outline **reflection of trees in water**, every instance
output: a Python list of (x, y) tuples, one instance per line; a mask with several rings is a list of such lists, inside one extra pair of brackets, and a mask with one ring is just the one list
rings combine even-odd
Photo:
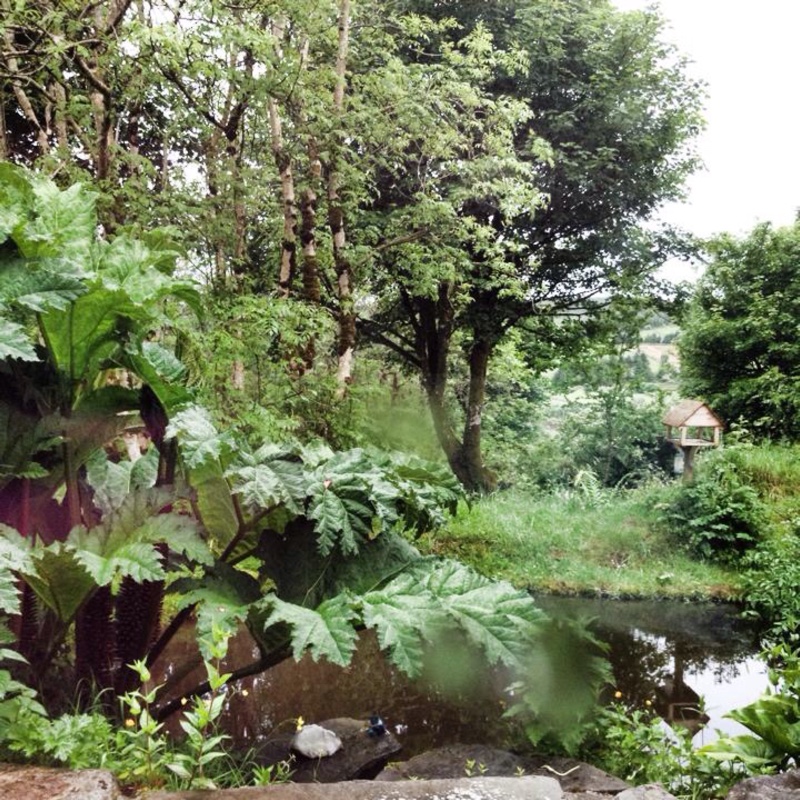
[(670, 653), (659, 648), (657, 640), (638, 636), (634, 632), (608, 631), (598, 628), (598, 637), (609, 645), (608, 657), (616, 680), (616, 688), (621, 692), (626, 703), (640, 705), (653, 697), (657, 687), (664, 682), (670, 670)]
[(647, 632), (635, 627), (625, 628), (617, 617), (612, 626), (596, 625), (597, 636), (609, 645), (608, 657), (616, 680), (616, 689), (622, 692), (623, 701), (634, 706), (641, 706), (651, 700), (659, 714), (672, 723), (682, 724), (694, 732), (708, 719), (700, 710), (703, 700), (692, 687), (693, 675), (700, 673), (712, 674), (715, 683), (727, 683), (740, 675), (742, 665), (757, 649), (755, 632), (743, 624), (731, 612), (725, 613), (715, 609), (700, 615), (699, 620), (677, 614), (674, 609), (668, 609), (660, 618), (655, 615), (651, 606), (645, 606), (646, 613), (638, 615), (638, 621), (649, 623)]

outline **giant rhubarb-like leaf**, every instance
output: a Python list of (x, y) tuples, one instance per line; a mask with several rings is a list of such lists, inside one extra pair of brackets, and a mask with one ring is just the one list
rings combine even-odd
[(291, 643), (294, 659), (300, 659), (305, 652), (309, 652), (315, 661), (322, 657), (335, 664), (345, 666), (349, 663), (355, 648), (357, 636), (353, 623), (357, 616), (346, 595), (339, 595), (324, 602), (315, 609), (310, 609), (280, 600), (271, 594), (258, 604), (261, 611), (266, 614), (263, 624), (264, 629), (280, 623), (287, 623), (292, 629)]

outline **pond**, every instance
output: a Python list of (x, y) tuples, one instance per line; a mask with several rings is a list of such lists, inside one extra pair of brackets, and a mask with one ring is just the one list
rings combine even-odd
[[(222, 723), (238, 746), (262, 743), (277, 734), (292, 732), (300, 715), (308, 723), (341, 716), (365, 719), (378, 712), (403, 745), (403, 758), (453, 742), (486, 744), (500, 747), (508, 745), (509, 726), (501, 714), (513, 700), (506, 691), (510, 678), (500, 670), (487, 670), (476, 657), (454, 642), (438, 645), (429, 655), (424, 675), (414, 683), (387, 664), (371, 634), (363, 634), (354, 660), (347, 669), (305, 658), (298, 664), (290, 660), (257, 676), (244, 679), (230, 689)], [(641, 705), (650, 700), (662, 715), (693, 730), (698, 744), (713, 738), (715, 728), (731, 734), (742, 730), (722, 715), (757, 698), (766, 686), (765, 668), (756, 656), (758, 646), (756, 632), (739, 620), (735, 607), (715, 604), (598, 600), (540, 597), (538, 603), (552, 617), (594, 618), (593, 631), (607, 646), (616, 685), (626, 703)], [(183, 632), (153, 675), (159, 682), (169, 680), (176, 692), (196, 684), (202, 676), (188, 629)], [(257, 658), (256, 646), (245, 632), (232, 641), (228, 668), (241, 666)]]
[(603, 599), (548, 597), (537, 598), (538, 603), (549, 615), (594, 619), (593, 630), (609, 647), (608, 657), (623, 701), (639, 707), (649, 699), (662, 716), (693, 731), (696, 744), (702, 744), (716, 737), (716, 730), (729, 735), (743, 733), (745, 729), (737, 723), (724, 717), (725, 713), (756, 700), (767, 687), (766, 667), (758, 657), (759, 639), (756, 627), (741, 620), (737, 607), (727, 604), (678, 602), (674, 601), (619, 601)]

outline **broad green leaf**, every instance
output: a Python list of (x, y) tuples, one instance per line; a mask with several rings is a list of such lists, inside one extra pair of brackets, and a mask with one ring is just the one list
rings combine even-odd
[(131, 304), (124, 292), (96, 288), (74, 301), (66, 311), (51, 309), (40, 315), (40, 324), (45, 335), (50, 353), (57, 367), (62, 370), (77, 382), (93, 380), (109, 358), (121, 349), (121, 342), (133, 326), (132, 320), (146, 315)]
[[(381, 648), (388, 650), (392, 662), (412, 678), (418, 676), (422, 668), (423, 644), (426, 628), (435, 617), (439, 616), (433, 599), (420, 582), (412, 575), (400, 575), (382, 590), (367, 593), (360, 598), (364, 624), (376, 630)], [(440, 630), (444, 621), (437, 618), (433, 627)]]
[(0, 611), (11, 614), (19, 613), (19, 603), (18, 574), (28, 573), (32, 567), (32, 561), (30, 541), (24, 538), (14, 529), (9, 526), (0, 523)]
[(322, 554), (329, 554), (338, 543), (344, 555), (353, 555), (358, 552), (359, 546), (357, 529), (367, 535), (371, 530), (370, 524), (372, 516), (371, 509), (358, 501), (339, 496), (333, 488), (323, 486), (321, 491), (312, 499), (308, 513), (309, 518), (315, 521), (315, 529), (318, 535), (318, 546)]
[(150, 544), (139, 542), (130, 542), (116, 548), (109, 554), (103, 553), (103, 545), (101, 541), (94, 542), (87, 536), (79, 546), (75, 543), (73, 549), (76, 560), (84, 567), (98, 585), (118, 587), (123, 577), (129, 577), (137, 583), (162, 580), (165, 575), (158, 550)]
[(98, 450), (86, 463), (87, 479), (93, 490), (92, 499), (95, 506), (105, 515), (119, 508), (130, 491), (131, 485), (131, 475), (134, 464), (129, 461), (114, 462), (107, 458), (104, 450)]
[(139, 540), (153, 543), (164, 542), (172, 552), (182, 554), (191, 561), (203, 564), (211, 564), (214, 560), (206, 543), (200, 535), (196, 519), (183, 514), (174, 513), (162, 514), (149, 517), (136, 531), (134, 535)]
[(211, 660), (218, 657), (213, 654), (214, 647), (224, 646), (227, 639), (236, 634), (250, 613), (251, 607), (262, 595), (257, 581), (225, 564), (217, 563), (212, 571), (199, 580), (179, 580), (172, 584), (169, 591), (176, 596), (179, 610), (196, 604), (197, 633), (198, 643), (204, 658)]
[(219, 433), (208, 410), (198, 405), (191, 405), (174, 414), (167, 428), (167, 437), (178, 437), (183, 459), (188, 469), (193, 469), (208, 461), (219, 461), (229, 454), (233, 446), (232, 437), (227, 433)]
[(33, 181), (35, 219), (31, 220), (14, 238), (24, 256), (31, 258), (49, 256), (58, 256), (66, 268), (74, 274), (84, 274), (91, 262), (91, 251), (95, 236), (96, 217), (95, 210), (96, 195), (77, 183), (62, 191), (51, 181), (41, 178)]
[(721, 737), (714, 742), (699, 748), (698, 753), (718, 761), (729, 762), (741, 761), (749, 767), (756, 769), (780, 763), (786, 755), (785, 751), (757, 737), (745, 735), (730, 737)]
[(31, 568), (32, 560), (31, 540), (25, 538), (15, 529), (0, 522), (0, 569), (4, 569), (25, 572)]
[(152, 445), (141, 457), (134, 462), (131, 470), (130, 483), (133, 490), (149, 489), (155, 485), (157, 478), (159, 459), (159, 454), (157, 449)]
[(35, 312), (42, 312), (50, 308), (64, 310), (69, 304), (87, 291), (87, 284), (76, 276), (65, 274), (49, 269), (40, 262), (32, 262), (19, 258), (0, 262), (0, 306), (15, 303)]
[(33, 551), (32, 565), (29, 571), (24, 574), (24, 578), (42, 602), (52, 610), (62, 622), (67, 623), (72, 621), (78, 609), (96, 587), (96, 583), (86, 569), (80, 564), (72, 551), (63, 542), (55, 542), (44, 548), (38, 548)]
[(193, 399), (192, 391), (185, 385), (185, 367), (170, 351), (158, 344), (149, 342), (138, 343), (129, 342), (120, 357), (125, 366), (135, 373), (142, 381), (150, 387), (169, 415), (179, 408), (187, 406)]
[(299, 660), (308, 651), (316, 662), (321, 656), (335, 664), (342, 666), (349, 664), (356, 645), (357, 635), (353, 622), (357, 617), (347, 596), (340, 595), (324, 602), (315, 610), (285, 602), (274, 596), (268, 596), (258, 605), (266, 615), (263, 624), (264, 629), (279, 623), (285, 623), (291, 626), (292, 632), (291, 644), (295, 659)]
[(33, 342), (22, 326), (5, 318), (0, 317), (0, 359), (12, 358), (27, 361), (38, 361), (39, 357), (36, 352)]
[(0, 162), (0, 244), (2, 244), (23, 225), (33, 204), (33, 193), (29, 173), (8, 161)]
[(279, 459), (273, 459), (263, 463), (229, 469), (225, 476), (232, 479), (234, 492), (240, 495), (244, 504), (255, 510), (266, 509), (282, 504), (295, 514), (300, 514), (302, 510), (301, 502), (307, 497), (308, 483), (302, 464), (296, 462)]
[(524, 651), (543, 615), (527, 593), (516, 589), (506, 582), (489, 580), (455, 561), (446, 561), (427, 574), (423, 573), (424, 567), (417, 568), (416, 572), (441, 605), (448, 617), (457, 623), (472, 641), (482, 648), (489, 662), (493, 664), (499, 661), (512, 665)]
[(239, 524), (230, 486), (223, 476), (220, 466), (215, 462), (207, 462), (194, 469), (190, 477), (197, 498), (196, 503), (200, 518), (210, 539), (223, 548), (238, 534)]

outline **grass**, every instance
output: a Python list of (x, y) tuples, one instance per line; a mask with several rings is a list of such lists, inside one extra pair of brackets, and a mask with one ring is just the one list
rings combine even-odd
[(424, 551), (459, 558), (484, 574), (505, 579), (519, 587), (555, 594), (586, 594), (619, 597), (660, 597), (702, 599), (734, 599), (741, 584), (735, 570), (691, 558), (677, 543), (658, 529), (657, 505), (667, 497), (670, 487), (655, 486), (626, 492), (616, 491), (574, 492), (534, 497), (520, 493), (503, 493), (478, 501), (471, 509), (464, 506), (445, 528), (420, 540)]

